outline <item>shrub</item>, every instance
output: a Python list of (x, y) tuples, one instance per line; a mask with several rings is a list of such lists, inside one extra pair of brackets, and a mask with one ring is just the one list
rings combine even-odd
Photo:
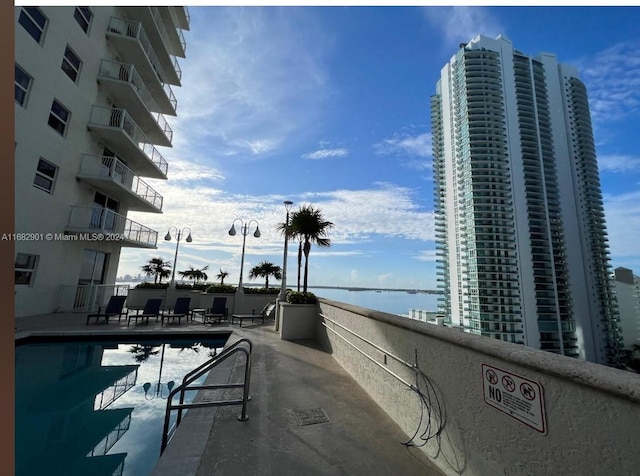
[(135, 286), (135, 289), (164, 289), (168, 288), (169, 283), (158, 283), (146, 282), (142, 282)]
[(314, 294), (310, 292), (306, 292), (288, 291), (286, 295), (286, 302), (293, 304), (317, 304), (317, 298)]
[(176, 289), (180, 289), (184, 290), (188, 289), (193, 290), (206, 291), (206, 289), (211, 285), (203, 283), (202, 283), (200, 284), (176, 284)]
[(206, 293), (234, 293), (236, 290), (235, 286), (229, 285), (217, 284), (213, 284), (206, 288)]
[(276, 295), (280, 293), (280, 288), (267, 288), (269, 289), (264, 288), (244, 287), (243, 290), (245, 294), (263, 294)]

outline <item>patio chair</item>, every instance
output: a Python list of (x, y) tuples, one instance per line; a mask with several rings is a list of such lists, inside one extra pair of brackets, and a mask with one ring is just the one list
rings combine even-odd
[(146, 323), (148, 326), (149, 318), (152, 317), (156, 317), (156, 321), (160, 314), (160, 309), (162, 302), (162, 298), (156, 298), (152, 299), (148, 299), (141, 314), (139, 308), (136, 312), (136, 314), (129, 314), (127, 324), (128, 327), (132, 318), (136, 320), (136, 325), (138, 319), (146, 319)]
[(256, 319), (261, 319), (263, 324), (265, 320), (271, 318), (275, 307), (275, 302), (270, 302), (265, 305), (265, 307), (260, 310), (258, 308), (253, 310), (252, 314), (232, 314), (231, 321), (232, 325), (237, 319), (239, 322), (242, 328), (242, 322), (246, 319), (251, 319), (252, 323)]
[(87, 315), (87, 319), (86, 324), (88, 325), (91, 317), (96, 317), (96, 324), (98, 323), (100, 318), (104, 316), (105, 324), (108, 324), (109, 318), (113, 316), (118, 316), (118, 320), (120, 321), (121, 317), (127, 313), (123, 310), (126, 296), (111, 296), (103, 312), (100, 307), (97, 313), (92, 313)]
[(174, 306), (173, 312), (166, 315), (162, 314), (161, 317), (161, 325), (164, 325), (164, 318), (171, 319), (174, 323), (177, 318), (179, 326), (182, 317), (187, 317), (187, 320), (190, 312), (190, 304), (191, 298), (187, 297), (181, 297), (177, 298)]
[(226, 297), (215, 297), (213, 301), (211, 309), (206, 310), (203, 316), (203, 323), (205, 324), (209, 323), (220, 322), (224, 317), (225, 321), (228, 317), (228, 310), (226, 307)]

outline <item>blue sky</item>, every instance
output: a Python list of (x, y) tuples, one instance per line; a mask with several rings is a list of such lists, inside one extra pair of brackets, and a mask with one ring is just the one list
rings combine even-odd
[[(226, 234), (234, 218), (258, 220), (262, 237), (247, 236), (244, 282), (251, 267), (265, 260), (282, 266), (283, 240), (274, 228), (285, 220), (284, 200), (317, 206), (335, 226), (330, 235), (331, 248), (311, 248), (309, 284), (431, 289), (436, 287), (429, 103), (442, 67), (463, 43), (479, 35), (508, 37), (520, 51), (533, 55), (542, 52), (555, 53), (560, 62), (577, 66), (589, 92), (611, 248), (612, 267), (625, 266), (640, 274), (640, 149), (637, 141), (640, 125), (640, 7), (189, 7), (192, 28), (186, 33), (187, 58), (179, 60), (183, 73), (182, 88), (173, 88), (178, 100), (178, 117), (166, 117), (174, 131), (173, 148), (159, 148), (169, 163), (168, 181), (147, 180), (164, 198), (164, 214), (129, 213), (132, 219), (159, 231), (158, 250), (123, 248), (118, 275), (133, 274), (153, 255), (172, 261), (176, 243), (162, 240), (169, 226), (191, 227), (193, 243), (181, 242), (177, 270), (209, 265), (211, 281), (220, 269), (231, 273), (225, 282), (238, 283), (242, 237)], [(296, 283), (296, 243), (290, 246), (288, 284)]]

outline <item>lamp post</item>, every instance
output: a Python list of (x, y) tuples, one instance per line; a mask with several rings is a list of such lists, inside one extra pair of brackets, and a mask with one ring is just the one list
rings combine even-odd
[(246, 223), (240, 218), (237, 218), (233, 220), (231, 229), (228, 232), (230, 236), (236, 236), (235, 222), (239, 220), (241, 224), (240, 228), (243, 239), (241, 259), (240, 275), (238, 287), (238, 292), (243, 294), (243, 272), (245, 251), (245, 247), (246, 237), (249, 232), (250, 227), (252, 222), (255, 222), (256, 226), (255, 232), (253, 234), (254, 237), (258, 238), (261, 236), (257, 220), (253, 219)]
[(171, 282), (169, 286), (171, 288), (175, 288), (175, 275), (178, 253), (179, 246), (181, 238), (184, 234), (187, 229), (189, 233), (186, 238), (186, 242), (192, 242), (191, 229), (187, 227), (183, 228), (182, 230), (178, 230), (175, 226), (171, 226), (168, 231), (164, 238), (166, 242), (171, 240), (171, 234), (170, 234), (172, 227), (175, 231), (176, 235), (176, 246), (172, 274)]
[(282, 281), (280, 293), (279, 293), (276, 305), (275, 332), (279, 330), (280, 302), (284, 302), (286, 299), (286, 278), (287, 266), (288, 244), (288, 237), (289, 215), (290, 210), (294, 202), (288, 200), (283, 202), (286, 210), (286, 214), (284, 240), (284, 249), (282, 273)]
[[(163, 386), (161, 381), (162, 369), (163, 365), (165, 348), (166, 344), (162, 344), (162, 350), (160, 364), (159, 375), (155, 390), (153, 393), (149, 393), (152, 384), (149, 382), (143, 383), (144, 394), (145, 399), (150, 400), (159, 397), (162, 399), (166, 399), (169, 395), (165, 396), (162, 394)], [(166, 385), (170, 393), (175, 384), (176, 383), (172, 380), (166, 383)]]

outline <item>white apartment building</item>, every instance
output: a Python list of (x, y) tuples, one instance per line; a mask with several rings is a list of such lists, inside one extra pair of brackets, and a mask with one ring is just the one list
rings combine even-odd
[(439, 283), (445, 294), (440, 306), (449, 324), (467, 331), (597, 363), (616, 364), (621, 342), (611, 274), (602, 198), (587, 93), (575, 67), (559, 64), (554, 54), (542, 53), (533, 58), (515, 49), (509, 39), (478, 36), (460, 48), (441, 72), (431, 104), (434, 165), (434, 184)]
[(156, 248), (157, 232), (126, 217), (130, 210), (162, 213), (163, 198), (146, 182), (146, 178), (167, 179), (168, 165), (160, 148), (172, 146), (172, 130), (165, 116), (176, 116), (177, 103), (172, 87), (181, 85), (181, 71), (176, 57), (186, 57), (183, 30), (189, 30), (189, 17), (187, 7), (68, 7), (15, 7), (15, 303), (17, 316), (40, 314), (73, 308), (87, 308), (104, 302), (114, 287), (92, 287), (92, 295), (84, 295), (87, 285), (114, 284), (122, 246)]
[(640, 277), (634, 275), (632, 270), (622, 267), (614, 269), (614, 279), (616, 297), (620, 316), (620, 326), (622, 333), (624, 349), (632, 351), (634, 345), (640, 345)]

